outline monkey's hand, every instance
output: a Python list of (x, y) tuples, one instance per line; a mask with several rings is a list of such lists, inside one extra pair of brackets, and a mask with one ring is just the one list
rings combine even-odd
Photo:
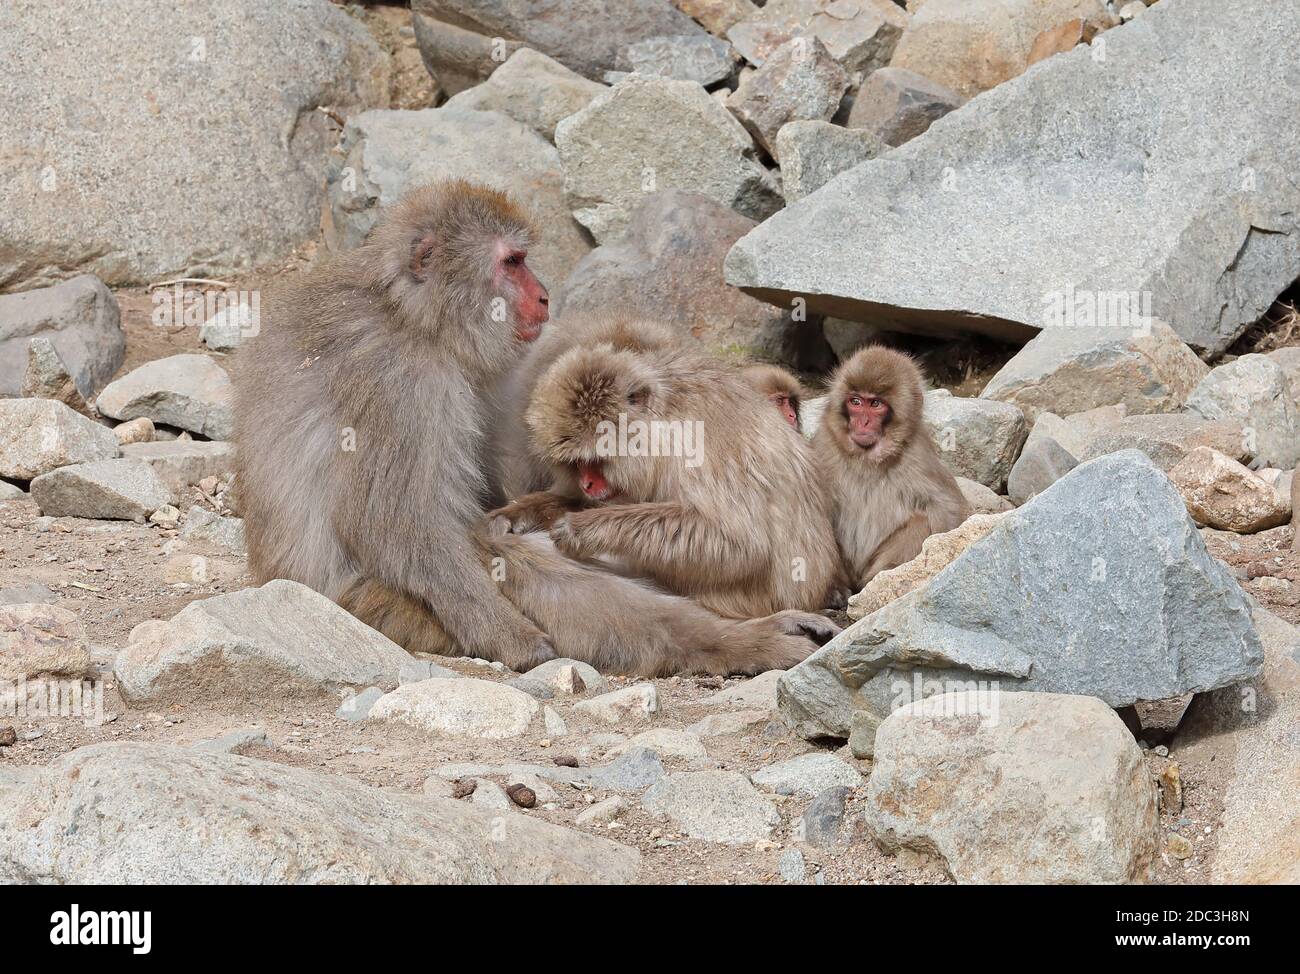
[(791, 635), (798, 635), (806, 637), (818, 645), (823, 645), (842, 631), (840, 627), (826, 617), (813, 613), (796, 610), (784, 610), (767, 617), (778, 625), (782, 630)]
[(510, 533), (523, 534), (539, 530), (549, 530), (555, 522), (569, 512), (578, 509), (578, 502), (549, 492), (536, 492), (523, 496), (508, 504), (489, 512), (488, 519), (504, 518), (508, 522)]
[(533, 627), (528, 627), (508, 636), (502, 634), (494, 657), (515, 672), (522, 673), (558, 656), (549, 636), (540, 630)]
[(566, 514), (558, 519), (550, 528), (550, 536), (560, 551), (574, 558), (582, 558), (590, 553), (582, 535), (583, 522), (582, 513), (575, 512)]

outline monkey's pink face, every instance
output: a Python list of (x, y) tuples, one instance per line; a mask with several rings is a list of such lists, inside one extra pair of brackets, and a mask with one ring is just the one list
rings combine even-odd
[(526, 263), (527, 252), (502, 241), (498, 243), (495, 283), (499, 291), (512, 295), (515, 314), (515, 337), (524, 342), (532, 342), (541, 335), (542, 325), (549, 319), (549, 297), (547, 291)]
[(770, 397), (789, 425), (793, 427), (796, 431), (800, 430), (800, 425), (797, 405), (791, 396), (781, 393), (775, 393)]
[(883, 440), (885, 426), (889, 419), (891, 412), (888, 402), (878, 396), (851, 391), (845, 397), (844, 406), (848, 427), (848, 436), (852, 443), (859, 447), (869, 450)]

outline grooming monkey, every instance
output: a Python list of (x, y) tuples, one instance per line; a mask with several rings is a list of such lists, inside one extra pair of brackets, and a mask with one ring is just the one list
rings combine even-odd
[(802, 385), (794, 375), (785, 369), (772, 365), (760, 364), (747, 367), (741, 374), (763, 395), (776, 407), (786, 421), (798, 432), (802, 432), (800, 420), (800, 408), (805, 396), (805, 392)]
[(879, 572), (905, 563), (919, 554), (925, 537), (957, 527), (970, 512), (955, 479), (942, 462), (929, 431), (922, 423), (923, 377), (910, 356), (882, 346), (870, 346), (857, 352), (834, 372), (822, 418), (812, 441), (822, 477), (828, 484), (833, 499), (835, 531), (853, 583), (860, 588)]
[[(268, 297), (261, 334), (241, 350), (235, 378), (239, 478), (253, 574), (261, 581), (277, 577), (297, 580), (326, 595), (409, 650), (478, 655), (523, 671), (556, 654), (545, 624), (554, 624), (566, 655), (597, 660), (621, 672), (659, 673), (674, 666), (720, 672), (789, 665), (812, 650), (802, 633), (817, 622), (782, 615), (741, 627), (698, 609), (668, 629), (676, 643), (644, 630), (643, 616), (670, 615), (678, 605), (665, 593), (573, 565), (538, 541), (492, 538), (483, 517), (488, 494), (487, 411), (483, 393), (509, 369), (548, 318), (548, 296), (525, 262), (532, 235), (526, 220), (504, 195), (460, 181), (415, 191), (383, 216), (361, 248), (333, 258)], [(599, 619), (603, 644), (577, 624), (583, 618)], [(583, 599), (609, 599), (593, 613)], [(487, 568), (494, 563), (503, 569), (499, 585)]]
[[(599, 561), (626, 575), (647, 578), (722, 615), (735, 618), (755, 618), (786, 609), (818, 610), (830, 602), (840, 576), (840, 561), (829, 517), (829, 502), (818, 479), (810, 447), (787, 428), (786, 421), (736, 368), (650, 333), (647, 341), (628, 341), (639, 332), (636, 323), (578, 326), (536, 384), (525, 417), (536, 455), (550, 467), (551, 490), (525, 495), (500, 510), (519, 533), (548, 527), (560, 550), (577, 558)], [(659, 430), (702, 435), (694, 451), (609, 450), (607, 433), (619, 429)], [(616, 339), (602, 341), (602, 327)]]

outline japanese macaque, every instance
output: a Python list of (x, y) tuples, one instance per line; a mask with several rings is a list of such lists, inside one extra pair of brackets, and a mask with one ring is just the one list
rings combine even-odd
[(903, 564), (919, 554), (925, 537), (957, 527), (970, 512), (954, 477), (941, 461), (931, 435), (922, 422), (923, 380), (919, 367), (907, 355), (880, 345), (859, 350), (835, 372), (813, 444), (823, 478), (828, 484), (833, 500), (836, 535), (852, 582), (860, 588), (881, 571)]
[[(511, 521), (517, 533), (547, 527), (560, 550), (574, 557), (604, 563), (624, 575), (649, 579), (724, 616), (749, 619), (788, 609), (817, 610), (828, 604), (840, 578), (840, 563), (829, 515), (829, 500), (818, 477), (810, 447), (786, 427), (786, 420), (735, 367), (673, 343), (602, 341), (598, 328), (580, 330), (581, 338), (554, 359), (535, 386), (525, 418), (536, 454), (551, 468), (551, 490), (525, 495), (497, 512)], [(618, 336), (636, 332), (635, 324), (610, 326)]]
[(654, 589), (568, 560), (545, 538), (501, 537), (484, 517), (490, 484), (485, 393), (517, 360), (548, 319), (548, 293), (527, 266), (530, 226), (504, 195), (459, 181), (415, 191), (385, 214), (360, 248), (329, 260), (267, 298), (260, 334), (241, 350), (235, 372), (238, 473), (252, 572), (259, 581), (286, 577), (318, 590), (408, 650), (481, 656), (523, 671), (561, 652), (627, 673), (753, 672), (795, 664), (836, 629), (821, 618), (794, 611), (740, 624)]
[(754, 365), (745, 369), (742, 374), (763, 395), (775, 406), (786, 421), (797, 431), (801, 432), (800, 417), (800, 408), (804, 398), (804, 390), (798, 379), (785, 369), (771, 365)]

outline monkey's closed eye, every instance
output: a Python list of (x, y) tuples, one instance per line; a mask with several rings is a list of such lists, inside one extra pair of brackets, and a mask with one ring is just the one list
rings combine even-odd
[(627, 402), (631, 405), (640, 407), (646, 405), (650, 396), (650, 392), (648, 388), (642, 387), (638, 387), (627, 394)]
[(514, 252), (504, 259), (504, 263), (511, 266), (517, 266), (523, 264), (526, 256), (523, 252)]

